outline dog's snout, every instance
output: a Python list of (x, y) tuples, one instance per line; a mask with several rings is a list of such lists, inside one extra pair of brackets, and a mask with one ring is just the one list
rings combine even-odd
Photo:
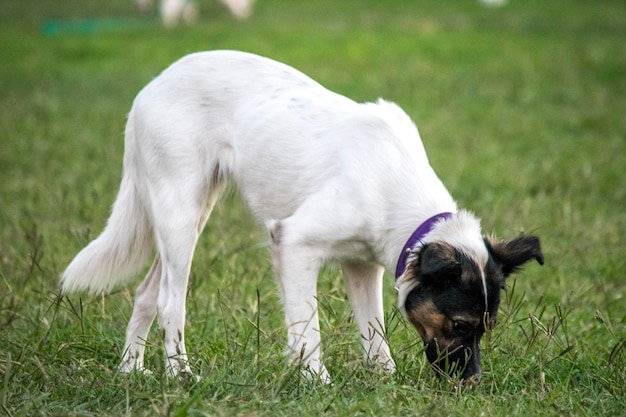
[(474, 351), (475, 353), (468, 357), (467, 358), (462, 372), (461, 379), (467, 381), (474, 381), (473, 384), (477, 385), (480, 381), (481, 377), (480, 358), (478, 352)]
[(433, 368), (439, 375), (445, 375), (460, 378), (462, 385), (478, 385), (481, 379), (480, 356), (479, 346), (475, 346), (473, 349), (461, 346), (454, 347), (450, 346), (444, 351), (439, 350), (436, 343), (432, 343), (426, 346), (427, 357)]
[(470, 388), (479, 385), (481, 381), (482, 377), (481, 373), (477, 373), (468, 377), (465, 377), (461, 378), (460, 382), (462, 386)]

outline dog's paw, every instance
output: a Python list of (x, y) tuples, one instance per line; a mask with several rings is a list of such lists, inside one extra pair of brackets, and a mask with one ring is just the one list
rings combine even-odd
[(373, 357), (367, 360), (368, 364), (372, 366), (380, 369), (390, 374), (394, 373), (396, 369), (395, 363), (389, 355), (385, 354), (378, 354)]
[(303, 375), (308, 379), (312, 381), (318, 381), (323, 384), (327, 385), (331, 383), (331, 379), (329, 374), (326, 368), (323, 363), (319, 360), (312, 360), (308, 365), (302, 369)]
[(185, 371), (179, 373), (176, 376), (179, 380), (181, 382), (184, 384), (188, 384), (197, 383), (201, 381), (201, 377), (198, 375), (193, 373), (189, 370), (185, 370)]
[(171, 378), (176, 378), (183, 382), (198, 382), (201, 380), (200, 376), (193, 373), (187, 361), (182, 359), (177, 359), (171, 358), (166, 361), (166, 366), (167, 376)]
[(152, 375), (152, 371), (146, 368), (141, 364), (135, 362), (129, 361), (124, 361), (119, 365), (118, 370), (123, 373), (129, 374), (130, 373), (138, 373), (146, 375)]

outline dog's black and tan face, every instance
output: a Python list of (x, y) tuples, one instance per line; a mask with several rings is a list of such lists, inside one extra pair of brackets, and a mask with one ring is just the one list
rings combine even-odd
[(464, 251), (448, 243), (436, 242), (424, 245), (418, 255), (408, 266), (406, 274), (417, 283), (408, 294), (404, 306), (408, 319), (417, 329), (425, 344), (427, 358), (438, 373), (460, 376), (461, 380), (468, 382), (477, 382), (480, 378), (480, 340), (484, 333), (495, 326), (501, 290), (505, 288), (505, 279), (530, 260), (535, 259), (543, 265), (543, 258), (538, 237), (521, 236), (509, 242), (494, 241), (490, 238), (483, 238), (487, 256), (478, 261)]

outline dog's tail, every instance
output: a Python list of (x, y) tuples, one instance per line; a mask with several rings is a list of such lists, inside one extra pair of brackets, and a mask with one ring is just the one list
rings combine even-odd
[(101, 235), (82, 249), (66, 269), (61, 279), (62, 292), (66, 293), (71, 292), (85, 290), (94, 292), (109, 291), (117, 284), (124, 282), (137, 274), (146, 263), (154, 248), (154, 239), (146, 211), (140, 199), (135, 185), (129, 173), (125, 170), (118, 195), (105, 229)]

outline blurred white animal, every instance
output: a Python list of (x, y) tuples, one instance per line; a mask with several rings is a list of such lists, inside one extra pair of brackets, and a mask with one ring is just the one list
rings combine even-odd
[(507, 0), (480, 0), (480, 4), (481, 3), (486, 6), (494, 7), (498, 7), (503, 6), (507, 3)]
[[(174, 26), (181, 22), (190, 23), (196, 20), (198, 15), (198, 10), (194, 1), (190, 0), (161, 0), (160, 5), (160, 12), (161, 18), (165, 26)], [(250, 16), (255, 0), (220, 0), (229, 10), (232, 15), (238, 20), (245, 20)], [(151, 9), (153, 4), (153, 0), (135, 0), (140, 10), (147, 11)]]

